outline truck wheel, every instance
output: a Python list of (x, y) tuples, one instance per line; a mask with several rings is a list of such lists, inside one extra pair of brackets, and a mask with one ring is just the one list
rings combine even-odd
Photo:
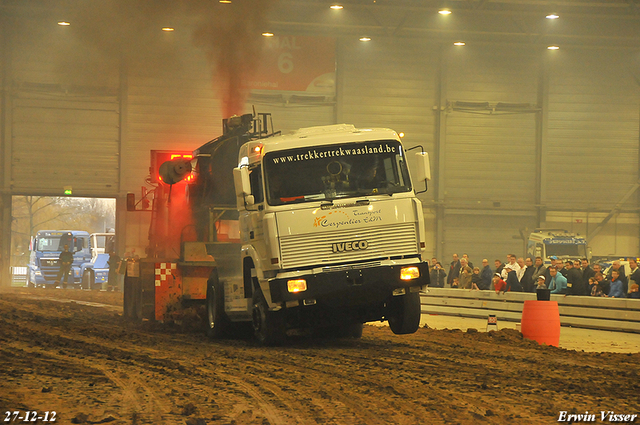
[(83, 272), (81, 289), (91, 289), (90, 273), (88, 269)]
[(253, 298), (253, 325), (255, 337), (261, 345), (270, 346), (282, 345), (285, 341), (286, 335), (284, 318), (281, 311), (269, 311), (267, 303), (260, 288), (258, 288), (254, 291)]
[(229, 328), (230, 322), (224, 310), (224, 288), (223, 283), (216, 279), (217, 280), (210, 280), (207, 289), (207, 296), (206, 300), (207, 304), (207, 334), (212, 339), (217, 339), (226, 335)]
[(387, 306), (388, 312), (387, 317), (390, 328), (394, 334), (406, 334), (415, 333), (419, 327), (421, 316), (421, 309), (420, 296), (418, 292), (411, 292), (405, 295), (393, 297)]

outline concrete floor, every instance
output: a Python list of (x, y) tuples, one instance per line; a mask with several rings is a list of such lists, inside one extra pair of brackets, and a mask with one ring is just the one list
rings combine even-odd
[[(596, 330), (562, 326), (560, 334), (560, 348), (571, 350), (590, 352), (640, 353), (640, 334), (623, 332)], [(474, 328), (482, 332), (487, 330), (487, 319), (466, 318), (454, 316), (423, 314), (421, 326), (425, 324), (434, 329), (458, 329), (465, 331), (469, 328)], [(498, 321), (498, 329), (516, 329), (517, 323), (508, 321)]]

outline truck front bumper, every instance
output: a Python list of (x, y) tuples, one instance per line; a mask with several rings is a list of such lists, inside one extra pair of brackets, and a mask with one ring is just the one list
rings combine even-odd
[[(375, 305), (384, 303), (395, 293), (403, 293), (402, 289), (414, 288), (429, 285), (429, 274), (428, 263), (420, 262), (402, 262), (402, 264), (381, 265), (372, 267), (353, 265), (346, 266), (342, 271), (337, 267), (326, 271), (316, 272), (315, 270), (308, 274), (303, 274), (293, 277), (277, 277), (268, 281), (272, 303), (282, 303), (288, 306), (311, 303), (320, 304), (334, 308), (346, 308), (360, 306)], [(305, 279), (307, 290), (299, 292), (288, 292), (288, 281), (293, 279)], [(419, 271), (419, 276), (409, 280), (402, 280), (400, 276), (402, 269), (407, 267), (417, 267)]]

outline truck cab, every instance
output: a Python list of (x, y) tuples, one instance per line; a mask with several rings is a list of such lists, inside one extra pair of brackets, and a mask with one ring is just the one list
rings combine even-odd
[(537, 229), (529, 235), (527, 247), (527, 255), (533, 259), (536, 257), (541, 257), (546, 265), (551, 264), (551, 257), (566, 260), (580, 260), (584, 258), (591, 259), (590, 250), (588, 247), (586, 238), (574, 233), (561, 229)]
[(108, 265), (109, 251), (115, 249), (115, 233), (107, 232), (109, 233), (90, 233), (91, 258), (90, 262), (82, 264), (80, 272), (81, 280), (81, 285), (83, 289), (101, 289), (103, 284), (106, 284), (108, 280)]
[(81, 268), (82, 264), (91, 260), (91, 247), (89, 233), (85, 231), (63, 230), (44, 230), (39, 232), (32, 238), (31, 247), (30, 260), (27, 273), (27, 286), (36, 287), (54, 287), (60, 268), (58, 260), (65, 244), (69, 246), (69, 251), (72, 252), (74, 259), (71, 270), (71, 276), (73, 280), (73, 284), (79, 284), (81, 280)]
[[(269, 343), (281, 337), (275, 336), (285, 328), (337, 327), (344, 332), (357, 333), (364, 322), (388, 319), (393, 332), (401, 334), (416, 332), (420, 318), (419, 290), (429, 281), (428, 267), (421, 257), (426, 247), (423, 213), (409, 174), (407, 155), (397, 134), (389, 129), (357, 129), (349, 124), (300, 129), (295, 134), (248, 142), (240, 148), (238, 167), (234, 170), (242, 257), (243, 285), (225, 286), (225, 295), (232, 301), (225, 304), (225, 313), (232, 318), (250, 314), (258, 339)], [(419, 153), (420, 170), (428, 170), (428, 156)], [(423, 171), (417, 181), (428, 179)]]

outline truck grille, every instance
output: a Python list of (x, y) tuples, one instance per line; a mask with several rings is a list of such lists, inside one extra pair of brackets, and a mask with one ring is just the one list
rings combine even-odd
[[(417, 231), (414, 223), (404, 223), (395, 225), (363, 229), (342, 230), (318, 234), (282, 237), (280, 241), (282, 257), (282, 266), (287, 269), (338, 263), (399, 256), (406, 255), (413, 255), (418, 253)], [(343, 252), (333, 252), (332, 244), (337, 243), (341, 244), (356, 241), (366, 241), (368, 245), (366, 248)]]

